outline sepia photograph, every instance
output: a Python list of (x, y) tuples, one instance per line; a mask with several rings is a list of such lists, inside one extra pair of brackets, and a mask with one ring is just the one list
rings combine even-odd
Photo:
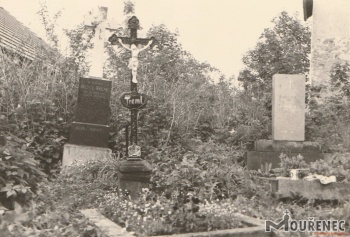
[(72, 0), (0, 0), (0, 237), (305, 237), (350, 237), (350, 0)]

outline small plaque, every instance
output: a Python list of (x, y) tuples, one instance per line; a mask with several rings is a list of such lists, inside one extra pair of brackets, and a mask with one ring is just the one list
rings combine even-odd
[(128, 147), (128, 153), (129, 157), (141, 157), (141, 150), (140, 146), (138, 146), (135, 144), (134, 144)]
[(129, 109), (141, 109), (145, 107), (147, 102), (148, 98), (145, 94), (139, 93), (126, 92), (121, 95), (120, 100), (123, 106)]
[(81, 145), (99, 147), (108, 147), (109, 133), (110, 130), (108, 125), (91, 124), (87, 123), (73, 122), (71, 126), (70, 136), (69, 143), (77, 145)]

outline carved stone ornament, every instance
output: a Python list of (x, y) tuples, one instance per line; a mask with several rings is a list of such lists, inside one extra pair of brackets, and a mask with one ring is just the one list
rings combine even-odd
[(128, 147), (128, 153), (129, 157), (141, 157), (141, 147), (135, 144), (134, 144)]
[(138, 30), (139, 28), (139, 21), (137, 17), (135, 16), (131, 17), (128, 21), (128, 28), (130, 29), (134, 29)]

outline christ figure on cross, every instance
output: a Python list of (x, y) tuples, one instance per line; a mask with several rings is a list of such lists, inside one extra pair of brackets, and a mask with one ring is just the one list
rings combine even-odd
[(132, 70), (132, 81), (133, 83), (137, 83), (137, 78), (136, 80), (138, 64), (139, 63), (138, 58), (139, 53), (147, 48), (152, 44), (153, 40), (154, 39), (149, 40), (146, 46), (142, 47), (142, 44), (137, 45), (135, 44), (123, 44), (122, 39), (118, 38), (118, 42), (126, 49), (131, 51), (132, 54), (130, 59), (129, 61), (128, 68)]

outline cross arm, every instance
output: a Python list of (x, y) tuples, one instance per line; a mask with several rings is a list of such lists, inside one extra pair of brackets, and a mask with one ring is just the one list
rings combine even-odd
[(123, 44), (127, 44), (132, 45), (130, 44), (141, 45), (146, 45), (152, 40), (153, 40), (152, 44), (156, 43), (153, 41), (155, 41), (154, 37), (148, 38), (135, 38), (123, 37), (119, 37), (115, 34), (114, 34), (107, 40), (113, 45), (117, 45), (119, 43), (118, 40), (118, 39), (122, 39), (121, 40)]

